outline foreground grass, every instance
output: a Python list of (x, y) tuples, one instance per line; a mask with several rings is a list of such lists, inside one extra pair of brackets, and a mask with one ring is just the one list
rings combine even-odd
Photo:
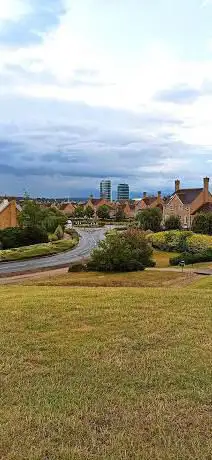
[(156, 267), (159, 268), (163, 268), (170, 267), (169, 262), (170, 258), (179, 256), (179, 253), (175, 252), (168, 252), (164, 251), (154, 250), (153, 253), (153, 258), (156, 262)]
[(85, 288), (30, 287), (0, 287), (0, 342), (2, 361), (2, 390), (0, 396), (1, 437), (0, 458), (7, 460), (63, 460), (106, 459), (119, 460), (123, 459), (152, 460), (209, 460), (211, 456), (210, 415), (211, 389), (211, 295), (209, 291), (196, 290), (119, 288)]
[(203, 289), (212, 289), (212, 276), (203, 276), (202, 279), (194, 281), (192, 284), (193, 289), (194, 288)]
[(186, 284), (192, 283), (196, 277), (195, 275), (180, 272), (162, 272), (154, 270), (156, 271), (149, 271), (125, 273), (100, 273), (96, 272), (74, 273), (67, 273), (55, 276), (49, 275), (33, 278), (30, 280), (22, 281), (27, 285), (50, 286), (69, 286), (102, 287), (149, 287), (180, 286)]
[(78, 243), (78, 239), (68, 239), (66, 240), (61, 240), (53, 242), (33, 245), (15, 248), (8, 250), (0, 250), (0, 260), (4, 261), (8, 261), (23, 260), (30, 258), (42, 256), (52, 255), (74, 248)]

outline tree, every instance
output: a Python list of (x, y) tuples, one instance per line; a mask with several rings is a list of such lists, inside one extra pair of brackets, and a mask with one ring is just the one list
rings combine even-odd
[(91, 206), (87, 206), (85, 210), (85, 216), (89, 218), (92, 218), (94, 215), (94, 211), (92, 207)]
[(161, 227), (162, 217), (162, 211), (158, 208), (149, 208), (139, 212), (136, 217), (136, 219), (138, 223), (138, 227), (145, 231), (150, 230), (154, 232), (156, 232), (160, 231)]
[(196, 215), (193, 221), (192, 226), (192, 231), (196, 233), (212, 235), (212, 212), (208, 212), (210, 213), (200, 213)]
[(50, 233), (54, 233), (59, 224), (64, 228), (67, 219), (65, 215), (55, 208), (42, 208), (39, 204), (32, 200), (26, 197), (19, 217), (19, 223), (22, 228), (42, 228), (45, 232)]
[(99, 219), (109, 219), (110, 217), (109, 211), (109, 207), (107, 205), (103, 205), (99, 207), (97, 211), (97, 215)]
[(84, 207), (82, 205), (78, 205), (75, 210), (74, 213), (74, 217), (78, 217), (81, 218), (79, 217), (84, 217), (85, 213)]
[(90, 261), (88, 264), (88, 268), (96, 271), (114, 272), (120, 272), (144, 270), (147, 266), (154, 266), (154, 262), (152, 259), (152, 247), (148, 242), (143, 232), (137, 229), (130, 229), (122, 233), (115, 231), (109, 233), (104, 240), (100, 242), (98, 247), (92, 252)]
[(116, 212), (115, 218), (117, 222), (125, 220), (126, 217), (124, 212), (122, 208), (120, 207), (119, 207)]
[(172, 215), (166, 219), (165, 222), (165, 230), (173, 230), (177, 229), (181, 230), (182, 228), (180, 217), (176, 215)]

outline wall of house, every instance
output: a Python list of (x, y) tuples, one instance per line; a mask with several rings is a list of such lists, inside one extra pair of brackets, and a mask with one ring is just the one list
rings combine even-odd
[(164, 221), (168, 218), (173, 215), (176, 215), (180, 217), (181, 222), (182, 226), (186, 226), (190, 227), (191, 225), (191, 210), (189, 205), (184, 205), (180, 200), (176, 194), (164, 207), (163, 210), (163, 219)]
[(18, 225), (18, 216), (19, 212), (16, 207), (16, 203), (15, 201), (11, 201), (7, 207), (0, 213), (0, 229), (3, 229), (11, 227), (17, 227)]

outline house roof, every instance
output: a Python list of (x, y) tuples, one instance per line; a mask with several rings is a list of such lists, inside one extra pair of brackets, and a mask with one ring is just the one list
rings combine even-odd
[(195, 188), (191, 189), (181, 189), (175, 192), (172, 196), (177, 195), (183, 204), (188, 204), (192, 203), (203, 190), (203, 188)]
[(157, 197), (153, 196), (149, 196), (151, 197), (147, 197), (143, 198), (144, 203), (148, 206), (155, 202), (157, 199)]
[(207, 202), (209, 203), (205, 203), (202, 205), (196, 210), (195, 211), (193, 214), (199, 213), (203, 213), (212, 212), (212, 202)]
[[(4, 199), (0, 204), (0, 213), (4, 211), (9, 205), (11, 201), (7, 200), (9, 199)], [(16, 209), (21, 212), (22, 209), (20, 205), (16, 203)]]

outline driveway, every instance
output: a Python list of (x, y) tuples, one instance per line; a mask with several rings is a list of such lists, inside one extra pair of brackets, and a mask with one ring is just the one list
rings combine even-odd
[(98, 242), (103, 239), (106, 230), (105, 229), (99, 229), (77, 230), (81, 237), (78, 245), (75, 249), (51, 256), (48, 256), (21, 261), (7, 262), (0, 262), (0, 276), (1, 276), (13, 273), (18, 273), (19, 274), (30, 271), (37, 271), (49, 268), (53, 268), (67, 266), (72, 262), (76, 261), (84, 257), (88, 257), (93, 249), (97, 246)]

